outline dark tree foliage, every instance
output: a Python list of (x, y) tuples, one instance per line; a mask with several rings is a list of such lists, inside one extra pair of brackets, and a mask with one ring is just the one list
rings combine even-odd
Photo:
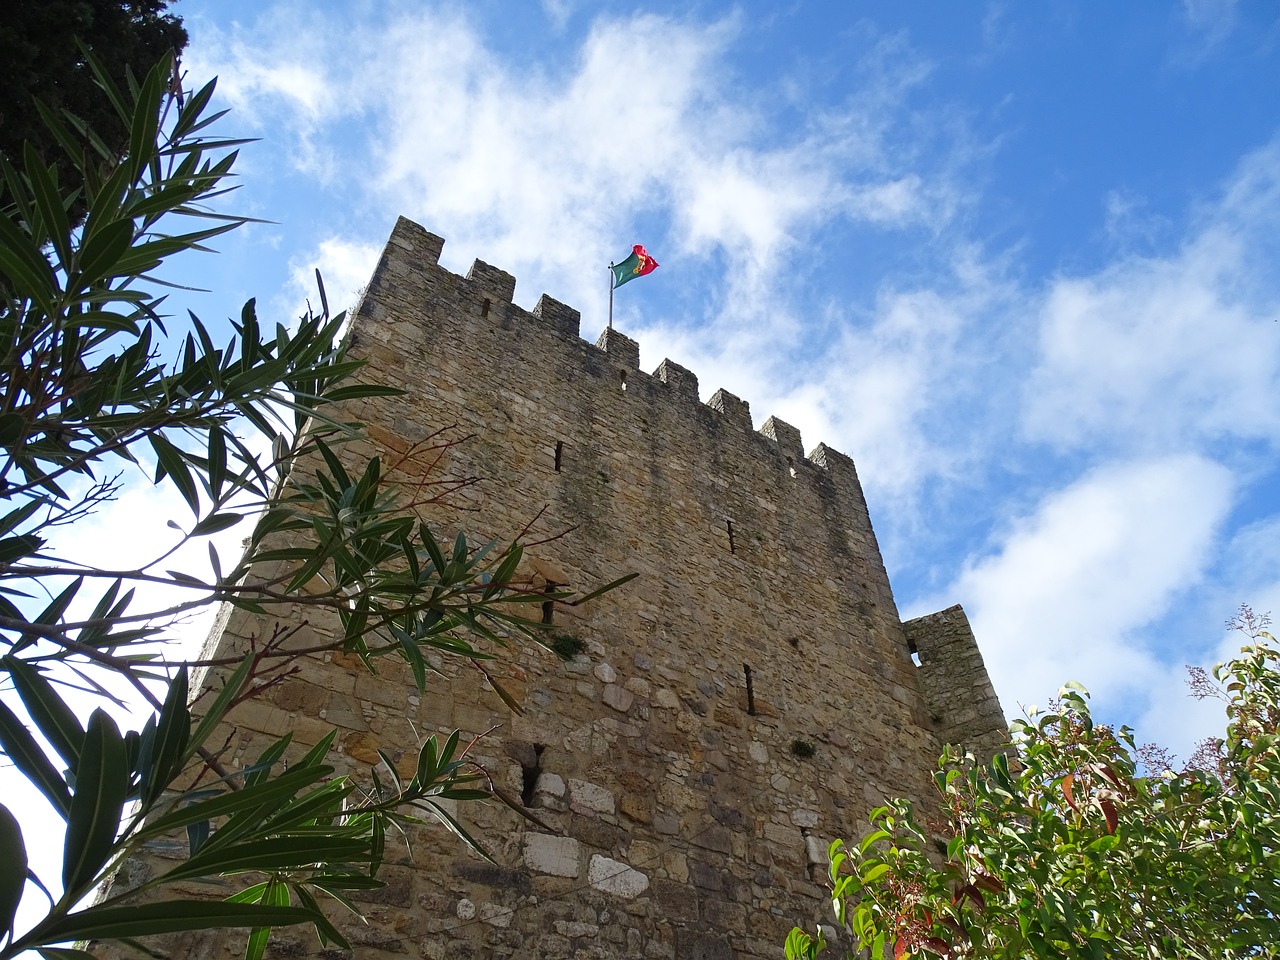
[[(67, 110), (82, 120), (118, 155), (123, 155), (128, 145), (128, 130), (94, 78), (81, 46), (89, 48), (118, 87), (126, 88), (127, 64), (152, 65), (168, 52), (181, 53), (189, 39), (180, 17), (166, 12), (170, 0), (11, 0), (0, 4), (0, 155), (21, 166), (25, 141), (31, 141), (39, 156), (55, 158), (63, 187), (77, 187), (78, 169), (53, 141), (36, 105), (38, 100), (60, 114)], [(82, 199), (71, 210), (73, 222), (80, 222), (85, 212)]]

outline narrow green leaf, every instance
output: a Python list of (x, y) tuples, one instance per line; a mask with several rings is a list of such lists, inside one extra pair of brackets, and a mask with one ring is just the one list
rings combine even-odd
[(9, 674), (26, 710), (41, 733), (60, 755), (67, 766), (74, 769), (79, 761), (85, 733), (75, 715), (36, 668), (15, 657), (5, 657), (0, 663)]
[(435, 569), (437, 580), (443, 575), (445, 564), (443, 554), (438, 543), (426, 523), (419, 523), (419, 537), (430, 558)]
[(402, 630), (396, 629), (394, 633), (401, 647), (404, 659), (410, 665), (418, 692), (425, 692), (426, 684), (426, 663), (420, 648), (410, 635)]
[(486, 860), (493, 863), (494, 859), (484, 848), (477, 839), (472, 836), (458, 820), (442, 807), (428, 799), (420, 802), (416, 805), (425, 810), (441, 823), (451, 832), (465, 843), (475, 852)]
[[(118, 219), (100, 226), (94, 225), (92, 232), (87, 234), (80, 249), (75, 278), (81, 290), (115, 275), (114, 267), (134, 238), (134, 225), (131, 219)], [(87, 222), (86, 231), (91, 226)]]
[(74, 580), (52, 600), (46, 608), (35, 618), (34, 623), (50, 626), (56, 625), (84, 582), (82, 577)]
[(45, 960), (98, 960), (92, 954), (82, 950), (60, 947), (40, 947), (35, 951)]
[(325, 461), (328, 468), (335, 481), (343, 488), (351, 487), (352, 482), (345, 468), (327, 443), (317, 440), (316, 446)]
[(193, 930), (269, 926), (283, 926), (312, 921), (315, 917), (309, 910), (299, 907), (276, 907), (190, 900), (175, 900), (122, 907), (90, 908), (70, 915), (50, 925), (39, 927), (15, 945), (21, 947), (35, 946), (31, 936), (37, 935), (42, 941), (105, 940), (153, 935)]
[(0, 863), (5, 865), (0, 872), (0, 935), (12, 931), (15, 915), (23, 893), (28, 867), (28, 859), (19, 823), (6, 806), (0, 803)]
[(189, 467), (179, 450), (163, 434), (155, 433), (148, 436), (148, 441), (157, 459), (157, 470), (155, 479), (158, 484), (168, 475), (194, 514), (199, 514), (199, 497), (197, 488)]
[(156, 139), (159, 123), (159, 114), (164, 91), (167, 70), (160, 64), (156, 64), (148, 73), (139, 90), (132, 114), (129, 147), (126, 157), (126, 164), (130, 167), (132, 176), (135, 181), (140, 178), (157, 150)]
[(0, 564), (9, 565), (37, 553), (44, 546), (45, 540), (31, 533), (19, 535), (0, 539)]
[[(28, 519), (38, 510), (46, 504), (47, 500), (42, 497), (36, 497), (24, 503), (7, 513), (0, 521), (0, 534), (6, 534), (12, 531)], [(0, 424), (12, 417), (21, 422), (26, 423), (21, 416), (14, 414), (10, 414), (0, 417)], [(9, 443), (10, 441), (0, 436), (0, 443)], [(15, 437), (14, 442), (19, 438)]]
[(165, 700), (157, 720), (149, 756), (140, 765), (139, 773), (141, 794), (144, 804), (148, 806), (157, 799), (182, 766), (184, 753), (190, 733), (191, 719), (187, 705), (189, 685), (187, 669), (182, 667), (170, 682)]
[(262, 345), (256, 313), (256, 299), (249, 299), (242, 308), (240, 328), (241, 348), (241, 374), (251, 372), (257, 367)]
[(314, 911), (316, 915), (315, 926), (317, 932), (323, 945), (336, 944), (347, 950), (351, 949), (350, 944), (324, 915), (314, 897), (300, 884), (293, 884), (293, 890), (304, 907)]
[(493, 574), (488, 586), (483, 595), (486, 600), (492, 597), (501, 589), (510, 589), (510, 585), (523, 555), (523, 549), (517, 544), (512, 544), (503, 557)]
[[(266, 906), (289, 906), (289, 889), (285, 883), (274, 877), (262, 887), (258, 902)], [(252, 929), (247, 942), (245, 960), (262, 960), (270, 933), (270, 926), (263, 926)]]
[[(494, 691), (508, 708), (518, 716), (523, 716), (524, 712), (523, 708), (492, 674), (482, 668), (480, 669)], [(419, 689), (425, 689), (424, 686)]]
[[(228, 476), (228, 468), (226, 438), (221, 428), (216, 428), (209, 431), (207, 443), (207, 475), (211, 496), (216, 500), (221, 497), (223, 489), (227, 482)], [(238, 520), (240, 515), (230, 514), (225, 515), (236, 516)], [(213, 352), (206, 349), (206, 353)]]
[(232, 791), (179, 806), (153, 821), (148, 822), (140, 836), (149, 837), (162, 835), (172, 830), (194, 823), (233, 816), (257, 809), (269, 812), (277, 809), (300, 791), (332, 773), (333, 767), (321, 766), (308, 768), (299, 766), (282, 772), (273, 778), (249, 785), (240, 790)]
[(569, 602), (568, 606), (576, 606), (585, 603), (617, 588), (629, 582), (639, 576), (639, 572), (633, 572), (617, 579), (581, 597)]
[(58, 283), (52, 267), (41, 251), (39, 245), (13, 224), (9, 217), (0, 216), (0, 274), (8, 276), (12, 282), (11, 294), (20, 298), (27, 297), (35, 301), (46, 315), (54, 312), (53, 305), (58, 293)]
[(189, 741), (185, 752), (184, 761), (189, 760), (204, 743), (213, 730), (222, 720), (230, 706), (243, 687), (253, 666), (253, 657), (246, 657), (226, 680), (224, 686), (206, 712)]
[(187, 825), (186, 830), (188, 838), (188, 856), (194, 856), (207, 841), (211, 832), (211, 825), (209, 820), (202, 820)]
[(194, 857), (163, 875), (164, 882), (241, 872), (271, 872), (332, 863), (345, 863), (368, 856), (369, 842), (363, 839), (304, 836), (260, 838), (223, 848), (214, 848), (210, 842)]
[(66, 783), (24, 725), (6, 704), (0, 701), (0, 748), (24, 777), (39, 789), (63, 818), (67, 818), (71, 804), (71, 796)]
[(63, 269), (69, 269), (72, 253), (70, 238), (70, 225), (63, 199), (55, 178), (57, 173), (57, 166), (46, 166), (35, 146), (30, 140), (24, 144), (25, 170), (40, 217)]
[(324, 393), (323, 398), (329, 402), (337, 402), (354, 399), (361, 399), (379, 397), (393, 397), (402, 395), (404, 391), (398, 388), (371, 384), (351, 384), (330, 389)]
[(75, 787), (69, 812), (63, 863), (63, 885), (65, 890), (80, 892), (94, 881), (109, 859), (120, 824), (122, 810), (128, 793), (128, 773), (124, 741), (114, 721), (101, 709), (96, 709), (90, 717), (79, 762), (75, 768)]

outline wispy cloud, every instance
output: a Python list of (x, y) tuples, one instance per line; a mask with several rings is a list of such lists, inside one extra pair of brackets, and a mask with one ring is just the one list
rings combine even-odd
[(356, 242), (332, 235), (289, 259), (289, 283), (279, 305), (285, 316), (301, 316), (309, 303), (317, 312), (320, 308), (316, 276), (318, 270), (323, 280), (327, 300), (333, 313), (351, 309), (371, 276), (382, 249), (376, 244)]
[(1096, 468), (1043, 500), (1031, 515), (1013, 521), (988, 555), (973, 559), (943, 595), (963, 597), (998, 690), (1005, 691), (1006, 701), (1029, 696), (1050, 696), (1066, 679), (1078, 679), (1114, 706), (1121, 695), (1142, 702), (1165, 673), (1160, 656), (1143, 637), (1144, 628), (1162, 619), (1175, 595), (1201, 579), (1215, 551), (1215, 541), (1235, 495), (1235, 483), (1229, 471), (1208, 459), (1187, 454), (1121, 462)]
[(1222, 41), (1232, 32), (1236, 25), (1238, 10), (1238, 0), (1182, 0), (1182, 14), (1188, 27), (1202, 37), (1205, 45), (1211, 47)]
[(1049, 285), (1042, 310), (1040, 356), (1027, 386), (1025, 427), (1030, 437), (1067, 448), (1102, 443), (1124, 448), (1204, 447), (1226, 438), (1280, 442), (1280, 407), (1273, 401), (1280, 387), (1280, 340), (1275, 329), (1280, 313), (1280, 291), (1273, 282), (1260, 283), (1259, 251), (1276, 249), (1275, 223), (1280, 210), (1280, 149), (1275, 143), (1245, 159), (1218, 203), (1210, 207), (1179, 250), (1166, 256), (1124, 257), (1095, 276), (1059, 278)]

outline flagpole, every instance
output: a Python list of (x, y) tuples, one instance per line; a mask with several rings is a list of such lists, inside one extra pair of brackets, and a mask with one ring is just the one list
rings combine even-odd
[(609, 266), (610, 278), (609, 301), (608, 329), (612, 331), (613, 303), (614, 279), (613, 268), (615, 264), (611, 261)]

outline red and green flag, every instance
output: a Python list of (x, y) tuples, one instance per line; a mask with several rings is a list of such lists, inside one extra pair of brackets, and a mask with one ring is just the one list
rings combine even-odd
[(610, 267), (613, 274), (613, 288), (619, 287), (633, 279), (649, 274), (659, 266), (658, 262), (648, 254), (642, 245), (636, 244), (630, 256), (623, 261)]

